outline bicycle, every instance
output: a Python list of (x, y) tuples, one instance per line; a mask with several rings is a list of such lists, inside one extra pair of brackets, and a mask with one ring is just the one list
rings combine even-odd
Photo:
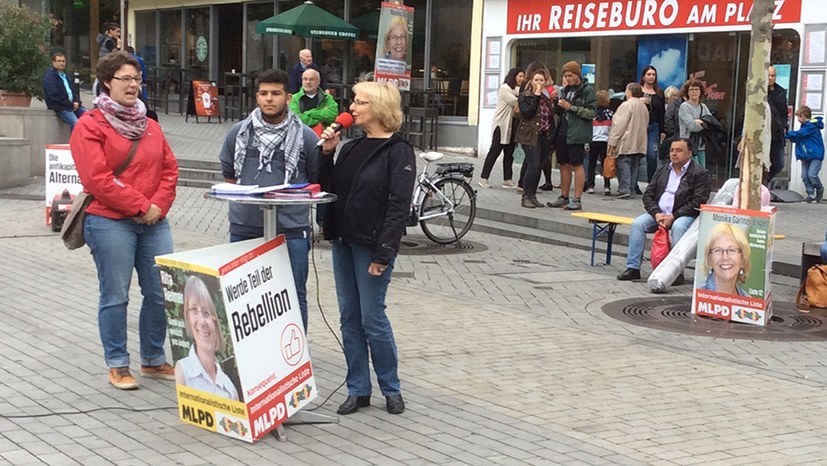
[(414, 189), (408, 222), (408, 226), (420, 225), (425, 235), (432, 241), (439, 244), (449, 244), (457, 242), (470, 230), (476, 215), (476, 192), (465, 179), (473, 176), (474, 165), (470, 163), (440, 163), (433, 174), (428, 172), (429, 164), (444, 158), (443, 154), (436, 152), (424, 152), (418, 156), (427, 162), (419, 175)]

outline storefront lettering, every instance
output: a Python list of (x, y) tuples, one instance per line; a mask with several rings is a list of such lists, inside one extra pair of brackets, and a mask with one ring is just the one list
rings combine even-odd
[[(524, 33), (562, 32), (641, 29), (651, 30), (705, 26), (748, 26), (754, 0), (566, 0), (560, 1), (508, 0), (508, 33)], [(777, 23), (792, 23), (800, 21), (802, 0), (775, 0), (773, 21)]]

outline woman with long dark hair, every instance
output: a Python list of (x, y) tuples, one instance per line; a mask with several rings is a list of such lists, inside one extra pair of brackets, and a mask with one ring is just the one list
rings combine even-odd
[(535, 62), (528, 66), (526, 75), (527, 79), (519, 96), (518, 103), (522, 120), (515, 141), (521, 144), (525, 153), (525, 157), (521, 182), (523, 188), (521, 206), (527, 208), (543, 207), (544, 205), (537, 200), (536, 196), (541, 174), (541, 163), (542, 157), (549, 157), (552, 145), (551, 138), (555, 130), (554, 109), (550, 94), (547, 88), (550, 82), (550, 75), (548, 69), (542, 64)]
[[(653, 175), (658, 165), (658, 150), (660, 142), (665, 135), (664, 118), (666, 105), (664, 95), (658, 84), (657, 70), (653, 65), (648, 65), (643, 68), (639, 84), (641, 85), (644, 94), (643, 101), (647, 106), (649, 111), (649, 124), (647, 130), (647, 149), (646, 153), (647, 175), (647, 182), (651, 181)], [(637, 186), (637, 180), (633, 180), (633, 185)]]
[(514, 139), (518, 122), (516, 114), (519, 90), (525, 78), (524, 70), (520, 68), (511, 68), (498, 92), (498, 98), (493, 121), (494, 125), (492, 142), (484, 163), (479, 183), (482, 188), (491, 188), (488, 180), (494, 165), (501, 152), (504, 152), (503, 165), (503, 188), (515, 188), (512, 181), (513, 169), (513, 154), (516, 146)]

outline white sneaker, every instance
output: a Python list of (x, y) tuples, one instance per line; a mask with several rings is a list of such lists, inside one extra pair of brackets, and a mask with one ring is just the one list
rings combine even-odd
[(489, 189), (490, 187), (488, 180), (481, 178), (478, 181), (479, 186), (485, 189)]
[(515, 187), (514, 183), (510, 180), (504, 180), (502, 184), (502, 187), (511, 189), (515, 188)]

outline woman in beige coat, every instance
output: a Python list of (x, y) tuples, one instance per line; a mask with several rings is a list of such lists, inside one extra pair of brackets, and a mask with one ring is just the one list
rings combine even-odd
[(525, 77), (524, 71), (519, 68), (513, 68), (509, 72), (498, 92), (497, 104), (493, 122), (494, 126), (492, 143), (485, 160), (479, 183), (482, 188), (490, 188), (488, 179), (495, 163), (501, 152), (505, 153), (503, 161), (503, 188), (514, 188), (512, 177), (513, 154), (515, 149), (514, 134), (516, 130), (516, 124), (512, 122), (516, 117), (515, 112), (518, 100), (518, 92), (524, 81)]
[(608, 156), (617, 157), (617, 174), (619, 186), (618, 191), (618, 198), (630, 198), (638, 178), (638, 169), (641, 160), (646, 154), (648, 137), (647, 132), (649, 120), (649, 110), (641, 99), (643, 95), (642, 87), (637, 83), (629, 83), (626, 88), (626, 101), (620, 105), (614, 115), (608, 145)]

